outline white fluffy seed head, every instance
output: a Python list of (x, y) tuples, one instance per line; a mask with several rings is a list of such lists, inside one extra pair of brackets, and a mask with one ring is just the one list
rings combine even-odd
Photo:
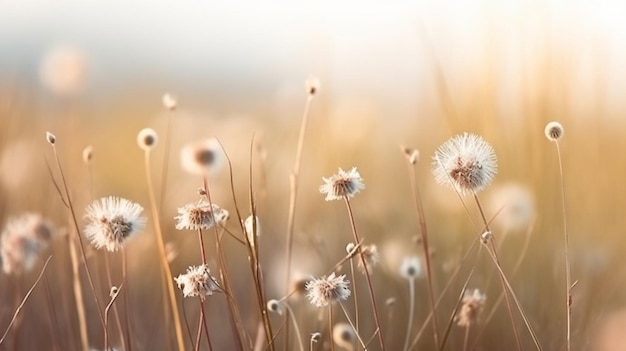
[(186, 145), (181, 151), (181, 164), (184, 170), (191, 174), (203, 176), (209, 174), (215, 173), (221, 169), (223, 156), (221, 147), (217, 139), (213, 138), (209, 138), (204, 140)]
[(145, 151), (149, 151), (157, 146), (158, 138), (157, 133), (153, 129), (149, 128), (144, 128), (138, 133), (137, 138), (137, 142), (139, 147)]
[(56, 136), (50, 132), (46, 132), (46, 139), (49, 144), (54, 145), (56, 142)]
[(365, 188), (364, 182), (355, 166), (349, 171), (347, 172), (340, 168), (339, 169), (338, 173), (328, 178), (322, 178), (325, 183), (318, 188), (321, 194), (326, 194), (325, 201), (338, 200), (342, 200), (345, 198), (350, 198), (355, 196), (359, 192)]
[(416, 279), (422, 275), (422, 267), (420, 258), (416, 256), (412, 256), (410, 257), (405, 257), (400, 265), (399, 272), (401, 276), (409, 280)]
[(93, 160), (93, 146), (89, 145), (83, 149), (82, 155), (83, 161), (86, 165), (90, 165)]
[(545, 135), (548, 140), (556, 142), (562, 138), (564, 134), (564, 128), (559, 122), (553, 121), (548, 123), (547, 124), (544, 130)]
[(162, 98), (162, 103), (164, 107), (170, 111), (174, 111), (177, 107), (177, 99), (169, 93), (165, 93)]
[(285, 309), (280, 300), (272, 299), (267, 302), (267, 308), (269, 312), (276, 313), (282, 316), (284, 312)]
[(347, 350), (353, 350), (356, 342), (358, 341), (356, 333), (350, 324), (346, 323), (338, 323), (333, 326), (333, 340), (338, 346)]

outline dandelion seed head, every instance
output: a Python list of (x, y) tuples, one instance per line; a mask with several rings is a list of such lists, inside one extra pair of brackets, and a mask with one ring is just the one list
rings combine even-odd
[(174, 217), (177, 220), (176, 229), (181, 230), (185, 229), (190, 230), (208, 229), (217, 224), (225, 222), (229, 218), (229, 213), (215, 204), (211, 204), (203, 198), (199, 202), (187, 204), (178, 209), (178, 216)]
[(41, 252), (47, 248), (49, 242), (53, 235), (54, 229), (51, 223), (38, 214), (27, 213), (23, 215), (9, 219), (4, 229), (0, 235), (0, 260), (2, 264), (3, 271), (8, 274), (20, 274), (28, 271), (32, 269), (37, 261)]
[(461, 303), (461, 307), (458, 314), (455, 318), (457, 325), (463, 327), (467, 327), (478, 322), (486, 300), (486, 295), (481, 293), (477, 288), (473, 290), (467, 290), (464, 292), (464, 296)]
[(144, 128), (138, 133), (137, 138), (137, 142), (139, 147), (145, 151), (149, 151), (157, 146), (158, 139), (158, 135), (153, 129), (149, 128)]
[(323, 307), (342, 300), (346, 300), (350, 296), (351, 292), (349, 288), (349, 282), (345, 279), (345, 275), (336, 276), (335, 273), (331, 273), (329, 276), (311, 280), (306, 284), (307, 298), (309, 299), (310, 303), (318, 307)]
[(184, 170), (195, 175), (202, 175), (202, 176), (216, 172), (221, 168), (222, 160), (221, 148), (219, 142), (214, 138), (210, 138), (202, 141), (186, 145), (181, 151), (181, 164)]
[(319, 187), (319, 192), (326, 195), (325, 201), (338, 200), (354, 197), (359, 192), (365, 188), (364, 182), (355, 166), (350, 171), (346, 172), (339, 168), (338, 173), (328, 178), (323, 178), (324, 184)]
[(162, 103), (164, 107), (170, 111), (174, 111), (177, 107), (177, 99), (169, 93), (165, 93), (162, 98)]
[(563, 137), (564, 133), (564, 128), (559, 122), (553, 121), (548, 123), (547, 124), (544, 130), (544, 131), (546, 138), (550, 141), (555, 141), (555, 142), (559, 140)]
[(174, 278), (174, 279), (178, 286), (183, 292), (184, 297), (192, 297), (197, 296), (204, 302), (205, 297), (212, 295), (214, 291), (219, 291), (220, 287), (215, 278), (211, 276), (208, 265), (200, 265), (198, 266), (192, 266), (188, 267), (187, 273)]
[(450, 186), (461, 194), (474, 193), (480, 192), (490, 185), (497, 171), (497, 159), (493, 148), (481, 137), (473, 134), (466, 133), (456, 136), (448, 140), (437, 149), (433, 157), (433, 173), (438, 184)]
[(83, 233), (97, 249), (104, 248), (109, 251), (116, 251), (120, 249), (126, 240), (140, 231), (145, 225), (146, 219), (140, 216), (144, 208), (138, 204), (123, 198), (109, 196), (93, 202), (87, 207), (85, 217), (87, 224)]
[(333, 326), (332, 334), (333, 336), (333, 340), (338, 346), (347, 350), (354, 350), (354, 344), (358, 341), (357, 336), (355, 331), (350, 324), (346, 323), (338, 323)]
[(400, 265), (399, 272), (401, 276), (409, 280), (416, 279), (422, 275), (422, 266), (420, 258), (416, 256), (412, 256), (410, 257), (405, 257)]

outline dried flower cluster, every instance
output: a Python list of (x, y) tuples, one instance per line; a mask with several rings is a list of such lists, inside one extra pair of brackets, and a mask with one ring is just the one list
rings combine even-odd
[(457, 325), (463, 327), (467, 327), (478, 322), (486, 300), (486, 295), (481, 293), (477, 288), (472, 291), (465, 290), (464, 297), (463, 296), (461, 308), (456, 318)]
[(85, 235), (97, 249), (104, 248), (109, 251), (118, 251), (123, 245), (125, 240), (137, 233), (142, 229), (145, 224), (145, 218), (139, 216), (143, 210), (142, 206), (126, 199), (110, 196), (95, 201), (88, 206), (86, 210), (85, 218), (88, 222), (83, 232)]
[(355, 166), (350, 171), (346, 172), (339, 168), (339, 172), (329, 178), (323, 178), (324, 184), (319, 189), (320, 193), (326, 194), (325, 201), (338, 200), (354, 197), (359, 191), (365, 188), (364, 182)]
[(349, 288), (349, 282), (345, 279), (345, 275), (336, 276), (334, 272), (329, 275), (330, 276), (311, 280), (306, 284), (307, 298), (309, 299), (310, 303), (318, 307), (323, 307), (336, 302), (347, 299), (350, 296), (351, 292)]
[(208, 229), (219, 223), (226, 221), (229, 217), (229, 213), (215, 204), (211, 204), (204, 199), (202, 199), (196, 203), (190, 203), (178, 209), (178, 213), (179, 215), (174, 218), (177, 220), (176, 229), (181, 230), (187, 229), (191, 230)]
[(461, 194), (472, 193), (477, 193), (489, 186), (497, 172), (497, 159), (493, 148), (481, 137), (473, 134), (465, 133), (456, 136), (448, 140), (437, 149), (433, 158), (433, 172), (436, 180), (439, 184), (448, 185)]
[(211, 296), (215, 291), (219, 291), (220, 287), (215, 278), (210, 274), (210, 270), (207, 265), (201, 265), (199, 266), (192, 266), (188, 267), (187, 273), (174, 278), (178, 286), (183, 292), (184, 297), (191, 297), (198, 296), (204, 302), (205, 296)]
[(37, 261), (41, 252), (46, 249), (54, 231), (52, 224), (41, 216), (37, 214), (28, 213), (18, 217), (10, 219), (2, 232), (0, 236), (0, 260), (4, 272), (8, 274), (20, 274), (28, 271), (32, 269)]

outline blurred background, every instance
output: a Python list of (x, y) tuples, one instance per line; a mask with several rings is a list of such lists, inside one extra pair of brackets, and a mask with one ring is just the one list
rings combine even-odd
[[(367, 186), (352, 202), (362, 236), (381, 250), (381, 273), (375, 277), (380, 302), (395, 298), (398, 304), (408, 304), (408, 288), (397, 272), (399, 263), (406, 255), (422, 255), (419, 228), (402, 144), (420, 150), (420, 159), (416, 167), (433, 253), (436, 292), (440, 292), (451, 277), (451, 270), (476, 238), (478, 213), (468, 200), (469, 215), (452, 190), (436, 185), (430, 172), (432, 152), (449, 137), (466, 131), (482, 135), (496, 150), (500, 168), (493, 185), (481, 195), (492, 218), (504, 204), (515, 203), (513, 213), (502, 212), (494, 221), (505, 271), (511, 272), (521, 256), (521, 266), (510, 279), (546, 350), (565, 348), (563, 241), (560, 188), (556, 148), (543, 135), (544, 124), (556, 119), (566, 128), (562, 146), (566, 200), (574, 287), (573, 328), (574, 349), (623, 350), (626, 296), (621, 288), (625, 275), (626, 141), (626, 4), (620, 1), (398, 1), (383, 5), (358, 1), (268, 2), (126, 1), (91, 2), (62, 0), (58, 1), (0, 1), (0, 224), (24, 212), (39, 212), (57, 225), (59, 236), (67, 231), (67, 215), (45, 166), (53, 160), (44, 132), (53, 131), (77, 209), (82, 209), (95, 198), (112, 195), (128, 198), (149, 208), (142, 151), (136, 145), (136, 132), (148, 126), (164, 136), (171, 116), (171, 156), (166, 161), (160, 144), (153, 156), (152, 170), (159, 188), (163, 166), (167, 168), (162, 219), (165, 236), (179, 254), (171, 261), (175, 276), (200, 259), (195, 235), (174, 230), (175, 209), (196, 199), (201, 180), (182, 171), (177, 155), (185, 144), (212, 136), (219, 137), (232, 161), (237, 199), (244, 217), (248, 215), (248, 168), (252, 164), (255, 194), (263, 232), (260, 245), (269, 297), (283, 297), (289, 183), (306, 96), (304, 81), (316, 75), (322, 84), (312, 103), (304, 148), (295, 226), (295, 270), (304, 277), (323, 275), (345, 255), (345, 245), (352, 239), (344, 207), (337, 203), (326, 203), (317, 190), (323, 178), (356, 165)], [(171, 336), (155, 318), (162, 316), (160, 278), (152, 228), (149, 224), (144, 232), (128, 243), (131, 302), (138, 349), (170, 349)], [(58, 239), (49, 250), (55, 256), (47, 273), (67, 315), (60, 322), (70, 350), (78, 339), (71, 295), (66, 241)], [(48, 322), (45, 294), (37, 289), (23, 311), (23, 329), (42, 330), (31, 337), (14, 337), (8, 342), (20, 349), (38, 349), (49, 343)], [(253, 334), (258, 320), (244, 252), (235, 242), (227, 245), (232, 272), (242, 272), (234, 287)], [(510, 350), (513, 336), (505, 307), (501, 304), (480, 335), (471, 335), (480, 350)], [(20, 277), (0, 276), (0, 330), (4, 330), (23, 291), (35, 280), (36, 270)], [(486, 311), (502, 290), (493, 275), (493, 266), (483, 254), (469, 286), (487, 293)], [(406, 326), (406, 308), (397, 307), (385, 322), (390, 345), (401, 348)], [(214, 201), (234, 213), (227, 171), (213, 178)], [(306, 301), (293, 301), (305, 337), (326, 325), (305, 316), (316, 315)], [(458, 278), (444, 299), (439, 319), (442, 329), (452, 311), (464, 278)], [(428, 313), (425, 279), (419, 280), (416, 325), (421, 325)], [(219, 295), (212, 304), (211, 327), (219, 331), (226, 300)], [(462, 348), (464, 330), (453, 326), (448, 346), (451, 351)], [(160, 101), (166, 91), (178, 98), (178, 109), (170, 116)], [(91, 305), (93, 347), (100, 348), (101, 332)], [(228, 331), (218, 333), (215, 341), (223, 351), (233, 348)], [(95, 161), (89, 169), (82, 161), (82, 150), (91, 144)], [(428, 331), (418, 344), (420, 350), (434, 348)], [(101, 267), (103, 253), (92, 252), (90, 265)], [(530, 337), (522, 332), (524, 349), (532, 348)], [(471, 264), (466, 262), (460, 276), (467, 277)], [(99, 286), (105, 297), (110, 287)], [(363, 326), (373, 323), (363, 316)]]

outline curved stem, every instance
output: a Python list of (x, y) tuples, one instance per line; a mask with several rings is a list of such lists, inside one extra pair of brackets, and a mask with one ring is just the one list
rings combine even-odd
[(173, 280), (170, 266), (166, 254), (165, 246), (160, 224), (159, 213), (156, 202), (150, 168), (150, 151), (145, 151), (145, 163), (146, 177), (153, 221), (156, 238), (156, 242), (164, 276), (164, 281), (167, 288), (169, 300), (174, 322), (177, 345), (179, 351), (184, 351), (185, 349), (182, 328), (173, 284)]
[(409, 281), (409, 317), (407, 325), (407, 330), (403, 350), (407, 351), (409, 346), (409, 342), (413, 321), (414, 316), (415, 294), (415, 278), (410, 278)]

